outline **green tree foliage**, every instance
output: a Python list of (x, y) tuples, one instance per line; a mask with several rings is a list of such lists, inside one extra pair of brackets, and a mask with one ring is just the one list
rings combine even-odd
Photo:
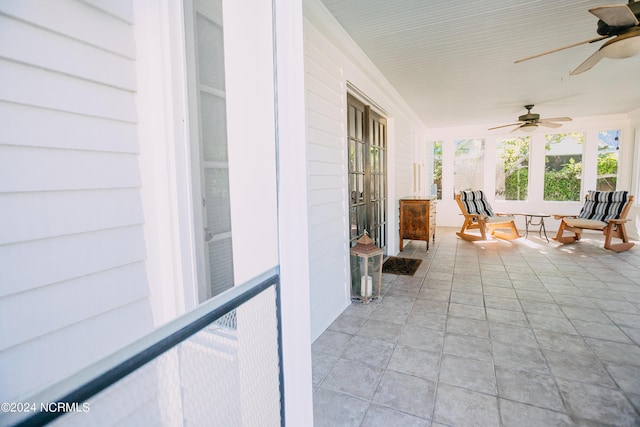
[(582, 171), (582, 162), (577, 162), (571, 157), (568, 162), (563, 164), (560, 170), (547, 170), (545, 174), (544, 195), (544, 200), (565, 201), (577, 201), (580, 197), (580, 190)]
[[(544, 200), (557, 201), (576, 201), (580, 200), (582, 169), (582, 154), (576, 154), (574, 155), (553, 156), (547, 155), (545, 159), (546, 163), (545, 171), (544, 190)], [(546, 150), (548, 154), (551, 149), (552, 145), (576, 142), (581, 145), (584, 143), (584, 133), (577, 132), (546, 135)]]
[[(501, 141), (500, 147), (499, 158), (501, 160), (504, 170), (504, 193), (503, 195), (505, 200), (527, 200), (528, 179), (529, 175), (528, 170), (529, 153), (530, 137), (523, 138), (521, 137), (511, 137)], [(497, 183), (497, 188), (501, 187), (501, 183)]]
[(528, 179), (529, 177), (528, 169), (518, 169), (508, 176), (505, 177), (505, 200), (526, 200), (527, 198)]
[(597, 170), (598, 176), (598, 190), (603, 191), (615, 191), (617, 182), (618, 158), (617, 153), (609, 152), (607, 153), (600, 153), (598, 156)]

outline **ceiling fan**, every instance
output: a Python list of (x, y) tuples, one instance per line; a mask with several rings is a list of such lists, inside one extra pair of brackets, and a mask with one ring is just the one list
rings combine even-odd
[(589, 70), (603, 58), (619, 59), (631, 57), (640, 53), (640, 11), (640, 1), (629, 0), (629, 4), (611, 5), (589, 9), (589, 12), (598, 17), (597, 32), (601, 36), (520, 59), (514, 62), (518, 63), (569, 48), (610, 38), (601, 47), (569, 74), (575, 75)]
[(514, 132), (520, 130), (527, 132), (532, 132), (536, 130), (538, 126), (553, 128), (557, 128), (563, 126), (559, 123), (554, 123), (557, 122), (571, 121), (572, 119), (568, 117), (560, 117), (544, 119), (540, 119), (540, 114), (531, 113), (531, 110), (535, 105), (525, 105), (524, 108), (527, 109), (527, 113), (518, 117), (518, 122), (487, 129), (490, 130), (513, 126), (518, 126), (510, 132)]

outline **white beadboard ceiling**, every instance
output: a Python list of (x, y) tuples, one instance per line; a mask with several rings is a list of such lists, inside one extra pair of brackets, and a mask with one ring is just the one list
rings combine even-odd
[(535, 104), (533, 111), (543, 118), (563, 116), (578, 117), (624, 113), (640, 108), (640, 56), (620, 60), (604, 59), (588, 72), (569, 77), (570, 73), (604, 42), (582, 45), (515, 65), (513, 60), (596, 37), (597, 19), (587, 9), (603, 5), (626, 3), (622, 1), (590, 0), (321, 0), (330, 12), (430, 128), (477, 124), (496, 125), (512, 123), (525, 112), (524, 104)]

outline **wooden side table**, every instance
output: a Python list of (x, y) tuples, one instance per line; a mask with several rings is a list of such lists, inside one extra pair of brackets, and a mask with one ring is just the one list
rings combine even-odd
[(408, 197), (399, 200), (400, 208), (400, 216), (399, 233), (400, 235), (399, 248), (401, 252), (404, 246), (402, 241), (405, 239), (426, 241), (427, 250), (429, 250), (429, 242), (435, 242), (436, 212), (436, 200), (428, 198)]

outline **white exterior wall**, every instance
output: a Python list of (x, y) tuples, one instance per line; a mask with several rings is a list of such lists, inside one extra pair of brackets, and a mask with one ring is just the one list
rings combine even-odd
[[(193, 226), (190, 143), (187, 121), (189, 115), (183, 5), (171, 0), (101, 1), (63, 0), (52, 4), (32, 1), (2, 3), (0, 19), (0, 277), (0, 397), (13, 402), (75, 372), (197, 305), (195, 239), (200, 238)], [(241, 283), (281, 264), (282, 327), (288, 421), (307, 423), (311, 415), (311, 373), (306, 242), (307, 216), (299, 217), (299, 206), (306, 206), (304, 150), (297, 149), (304, 134), (301, 4), (276, 0), (279, 72), (278, 103), (279, 148), (276, 152), (272, 7), (261, 0), (224, 1), (231, 205), (236, 283)], [(281, 158), (280, 181), (276, 178), (276, 155)], [(287, 192), (301, 186), (303, 196)], [(278, 201), (286, 205), (278, 212)]]
[(346, 101), (349, 83), (384, 110), (380, 111), (388, 120), (388, 198), (389, 226), (388, 230), (389, 254), (398, 252), (398, 198), (411, 194), (414, 137), (425, 134), (422, 125), (393, 88), (347, 35), (319, 0), (304, 0), (305, 65), (305, 84), (307, 140), (310, 290), (311, 310), (311, 337), (314, 341), (350, 303), (348, 229), (348, 198), (346, 133), (347, 129)]
[(13, 400), (72, 373), (149, 331), (152, 325), (145, 265), (145, 243), (142, 226), (144, 220), (140, 192), (141, 183), (138, 161), (135, 50), (131, 2), (53, 2), (9, 1), (2, 3), (0, 21), (0, 222), (0, 395), (3, 400)]

